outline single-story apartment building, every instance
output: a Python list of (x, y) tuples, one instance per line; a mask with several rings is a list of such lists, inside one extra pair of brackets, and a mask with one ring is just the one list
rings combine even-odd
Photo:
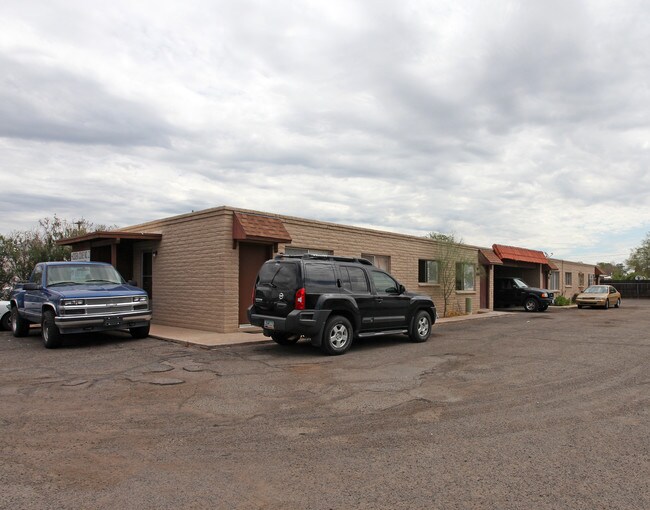
[[(277, 254), (316, 254), (361, 257), (390, 272), (410, 290), (432, 296), (442, 316), (444, 289), (449, 285), (449, 277), (442, 269), (452, 257), (453, 287), (448, 303), (448, 311), (477, 313), (480, 309), (493, 309), (494, 276), (505, 275), (523, 277), (532, 287), (554, 282), (556, 272), (576, 272), (569, 285), (556, 288), (563, 293), (578, 289), (582, 274), (591, 282), (595, 266), (548, 259), (542, 252), (498, 245), (486, 248), (462, 244), (450, 251), (445, 243), (427, 238), (237, 208), (222, 206), (145, 223), (112, 231), (96, 232), (59, 242), (72, 247), (72, 259), (110, 262), (129, 280), (134, 280), (150, 294), (154, 312), (153, 323), (227, 333), (235, 331), (247, 323), (246, 311), (252, 300), (252, 291), (257, 273), (262, 263)], [(558, 283), (568, 281), (564, 273)]]

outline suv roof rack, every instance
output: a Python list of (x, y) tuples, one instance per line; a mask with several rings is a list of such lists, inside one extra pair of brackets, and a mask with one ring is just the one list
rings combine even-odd
[(328, 255), (308, 254), (291, 255), (287, 254), (279, 253), (274, 257), (276, 260), (285, 258), (296, 259), (323, 260), (335, 261), (344, 262), (350, 262), (359, 263), (365, 265), (373, 265), (370, 261), (364, 258), (341, 256)]

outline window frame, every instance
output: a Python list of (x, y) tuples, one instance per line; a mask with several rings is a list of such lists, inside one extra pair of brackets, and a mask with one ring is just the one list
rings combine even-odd
[[(455, 286), (457, 291), (464, 292), (476, 292), (476, 265), (472, 263), (464, 262), (456, 262), (456, 273), (455, 278), (456, 282)], [(469, 280), (467, 278), (470, 274), (471, 269), (471, 288), (465, 287)], [(460, 274), (463, 277), (459, 277)]]
[(573, 273), (569, 271), (565, 271), (564, 278), (564, 283), (566, 287), (572, 287), (572, 277)]
[[(376, 267), (386, 272), (390, 272), (391, 266), (391, 259), (390, 255), (383, 255), (366, 253), (362, 253), (360, 257), (368, 260)], [(379, 259), (386, 262), (386, 267), (382, 267), (382, 265), (377, 265), (377, 259)]]
[[(439, 284), (439, 273), (440, 265), (438, 260), (432, 259), (418, 259), (418, 284), (431, 284), (435, 285)], [(435, 279), (429, 279), (431, 275), (430, 274), (431, 264), (435, 269)]]

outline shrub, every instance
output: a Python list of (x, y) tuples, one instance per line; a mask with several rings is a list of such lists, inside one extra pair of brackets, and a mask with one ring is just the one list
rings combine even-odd
[(554, 305), (557, 306), (566, 306), (570, 305), (572, 301), (569, 299), (561, 295), (558, 296), (554, 298)]

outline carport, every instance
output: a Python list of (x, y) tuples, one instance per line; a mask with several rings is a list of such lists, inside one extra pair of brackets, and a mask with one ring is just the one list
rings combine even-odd
[(504, 277), (518, 277), (525, 281), (529, 286), (542, 288), (546, 287), (548, 279), (548, 273), (552, 270), (557, 270), (557, 268), (547, 257), (544, 252), (536, 250), (510, 246), (494, 244), (492, 248), (494, 252), (504, 264), (495, 266), (495, 278)]
[(162, 238), (162, 234), (154, 233), (137, 233), (118, 231), (97, 231), (80, 236), (61, 240), (56, 244), (72, 247), (72, 260), (104, 262), (112, 264), (126, 280), (135, 280), (137, 284), (143, 288), (152, 296), (152, 259), (156, 253), (156, 247)]

